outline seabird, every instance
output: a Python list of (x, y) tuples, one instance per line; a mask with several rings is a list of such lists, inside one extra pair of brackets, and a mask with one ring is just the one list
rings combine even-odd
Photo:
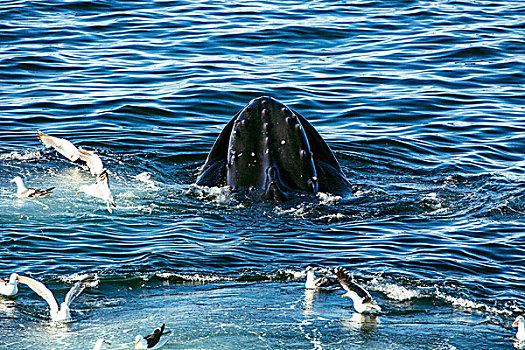
[(53, 147), (56, 151), (71, 161), (75, 162), (79, 159), (79, 155), (78, 148), (69, 141), (68, 140), (52, 136), (45, 134), (38, 130), (37, 131), (37, 135), (39, 140), (45, 145), (49, 147)]
[(98, 339), (96, 342), (94, 347), (93, 350), (102, 350), (104, 347), (104, 345), (111, 345), (111, 343), (102, 339)]
[(10, 276), (9, 280), (0, 279), (0, 294), (1, 294), (5, 296), (13, 296), (17, 294), (18, 290), (18, 279), (17, 281), (18, 276), (16, 273), (12, 273)]
[(37, 130), (38, 139), (45, 145), (49, 147), (53, 147), (56, 151), (68, 159), (73, 162), (84, 164), (88, 166), (92, 175), (97, 176), (103, 172), (104, 168), (101, 160), (99, 156), (93, 152), (87, 151), (81, 148), (77, 148), (68, 140), (48, 135)]
[(11, 180), (11, 182), (15, 182), (17, 186), (17, 191), (16, 196), (20, 198), (37, 197), (45, 197), (50, 195), (55, 187), (47, 188), (49, 189), (44, 189), (26, 188), (25, 184), (20, 176), (16, 176), (15, 178)]
[(520, 342), (525, 340), (525, 320), (523, 316), (519, 315), (519, 317), (518, 315), (513, 323), (514, 328), (515, 327), (518, 327), (518, 330), (515, 337)]
[(336, 278), (328, 276), (324, 276), (322, 277), (316, 278), (315, 273), (313, 267), (309, 266), (306, 269), (306, 277), (305, 288), (314, 290), (315, 289), (332, 286), (333, 285), (339, 281)]
[(347, 291), (346, 293), (341, 296), (345, 297), (349, 297), (353, 300), (354, 308), (358, 313), (376, 313), (381, 312), (381, 308), (377, 305), (375, 300), (371, 296), (364, 288), (354, 282), (353, 281), (353, 277), (344, 268), (340, 267), (336, 267), (335, 272), (338, 279), (343, 288)]
[(83, 192), (88, 195), (96, 197), (105, 200), (107, 204), (107, 208), (110, 213), (112, 213), (111, 209), (110, 204), (114, 207), (116, 207), (116, 204), (111, 193), (109, 186), (109, 182), (107, 172), (108, 171), (104, 169), (102, 173), (98, 175), (95, 183), (91, 185), (82, 185), (77, 192), (77, 194)]
[(151, 335), (149, 335), (142, 337), (141, 335), (137, 335), (135, 341), (135, 349), (158, 349), (164, 345), (168, 341), (170, 337), (168, 336), (162, 336), (169, 333), (164, 333), (165, 324), (163, 323), (160, 327), (156, 328)]
[(103, 166), (103, 164), (99, 156), (93, 152), (87, 151), (81, 148), (77, 151), (79, 151), (79, 156), (80, 160), (84, 161), (89, 168), (92, 175), (94, 176), (98, 176), (105, 170)]
[(71, 319), (70, 308), (71, 303), (86, 287), (88, 283), (94, 281), (95, 277), (92, 273), (84, 277), (71, 288), (67, 294), (63, 303), (59, 306), (57, 301), (52, 292), (42, 283), (26, 276), (18, 276), (18, 282), (25, 284), (45, 300), (49, 305), (50, 314), (52, 321), (65, 321)]
[(97, 178), (95, 183), (91, 185), (82, 185), (76, 193), (84, 192), (88, 195), (103, 199), (107, 202), (108, 211), (112, 213), (110, 205), (116, 207), (113, 197), (109, 188), (109, 184), (107, 171), (104, 167), (100, 158), (96, 153), (79, 148), (75, 146), (68, 140), (52, 136), (45, 134), (40, 131), (37, 131), (38, 138), (44, 145), (55, 148), (56, 151), (64, 156), (68, 159), (74, 162), (83, 164), (88, 166), (92, 175), (96, 176)]

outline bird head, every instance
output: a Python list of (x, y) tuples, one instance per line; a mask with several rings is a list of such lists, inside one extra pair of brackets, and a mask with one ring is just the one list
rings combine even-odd
[(109, 342), (103, 339), (98, 339), (95, 344), (94, 350), (95, 349), (102, 349), (102, 347), (104, 344), (109, 345), (111, 345), (111, 342)]
[(147, 348), (147, 343), (144, 338), (140, 335), (137, 335), (135, 339), (135, 348)]
[(306, 269), (306, 274), (307, 280), (312, 280), (315, 278), (315, 274), (314, 270), (312, 266), (308, 266)]
[(520, 323), (525, 323), (525, 321), (524, 317), (520, 315), (520, 316), (517, 317), (513, 323), (514, 328), (515, 327), (518, 327)]
[(81, 192), (85, 192), (85, 189), (89, 186), (85, 185), (81, 185), (83, 186), (80, 186), (76, 193), (77, 195), (81, 193)]
[(16, 176), (16, 177), (9, 181), (12, 182), (18, 183), (19, 181), (23, 181), (22, 180), (20, 176)]

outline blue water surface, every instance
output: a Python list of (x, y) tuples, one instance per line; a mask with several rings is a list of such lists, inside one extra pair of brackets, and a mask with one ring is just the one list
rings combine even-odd
[[(524, 311), (525, 197), (525, 4), (520, 1), (287, 1), (274, 2), (172, 1), (9, 1), (0, 5), (0, 273), (5, 278), (13, 271), (45, 282), (60, 300), (82, 273), (97, 273), (100, 282), (73, 301), (73, 322), (57, 324), (49, 320), (45, 301), (23, 286), (16, 298), (0, 299), (0, 349), (91, 349), (99, 336), (112, 341), (112, 348), (132, 348), (135, 334), (147, 334), (164, 321), (173, 334), (164, 349), (509, 349), (522, 346), (511, 339), (516, 331), (511, 322)], [(354, 190), (347, 199), (323, 194), (314, 200), (279, 203), (239, 201), (226, 189), (196, 187), (193, 183), (216, 137), (229, 120), (254, 97), (270, 95), (305, 116), (332, 148)], [(72, 141), (76, 145), (99, 154), (108, 170), (117, 208), (110, 214), (102, 200), (75, 193), (80, 186), (95, 181), (88, 171), (71, 163), (36, 139), (37, 130)], [(340, 288), (314, 293), (304, 291), (304, 268), (313, 264), (321, 275), (337, 265), (346, 266), (382, 306), (383, 315), (366, 319), (356, 314)], [(32, 187), (56, 186), (53, 196), (33, 200), (17, 200), (11, 179), (19, 174)]]

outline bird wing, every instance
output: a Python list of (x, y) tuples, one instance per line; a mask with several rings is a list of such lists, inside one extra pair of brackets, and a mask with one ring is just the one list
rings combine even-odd
[(48, 135), (41, 132), (37, 130), (37, 135), (40, 141), (45, 145), (49, 147), (53, 147), (57, 152), (61, 154), (68, 159), (74, 162), (79, 159), (79, 152), (76, 146), (75, 146), (68, 140)]
[(59, 310), (59, 306), (53, 294), (44, 284), (29, 277), (23, 276), (18, 275), (17, 280), (21, 283), (26, 285), (34, 291), (48, 303), (50, 308), (53, 313)]
[(86, 163), (89, 168), (92, 175), (97, 176), (101, 174), (104, 170), (103, 164), (99, 156), (93, 152), (87, 151), (81, 148), (78, 149), (79, 158)]
[(344, 268), (340, 267), (336, 267), (335, 272), (339, 282), (344, 289), (348, 291), (350, 291), (349, 284), (352, 280), (353, 279), (351, 275)]
[(162, 325), (154, 330), (152, 334), (144, 337), (148, 344), (148, 348), (152, 348), (153, 347), (158, 343), (159, 343), (160, 339), (164, 332), (164, 330), (165, 324), (163, 323)]
[(52, 190), (56, 187), (50, 187), (52, 188), (44, 189), (39, 189), (29, 188), (28, 191), (30, 191), (27, 196), (30, 197), (40, 197), (49, 196), (52, 192)]
[(70, 289), (66, 295), (65, 299), (65, 303), (69, 306), (74, 299), (79, 295), (80, 295), (85, 288), (86, 288), (87, 284), (93, 281), (95, 277), (93, 274), (89, 274), (80, 280), (81, 281), (76, 282), (74, 286)]
[(27, 188), (21, 192), (20, 193), (20, 197), (37, 197), (36, 193), (37, 191), (37, 189), (33, 188)]
[(163, 336), (159, 341), (152, 349), (158, 349), (164, 345), (170, 338), (170, 336), (169, 335), (165, 335), (168, 333), (163, 333)]
[(346, 291), (351, 292), (355, 292), (363, 301), (363, 303), (368, 302), (373, 302), (371, 295), (363, 288), (359, 285), (353, 282), (353, 278), (351, 274), (347, 272), (344, 268), (338, 266), (335, 270), (338, 279), (341, 285)]
[(104, 168), (102, 172), (97, 178), (96, 184), (98, 184), (99, 189), (102, 194), (102, 198), (106, 200), (114, 207), (116, 207), (116, 204), (111, 193), (111, 191), (109, 185), (109, 179), (106, 168), (105, 170)]
[(329, 287), (337, 283), (338, 281), (338, 280), (331, 276), (324, 276), (320, 278), (316, 281), (317, 288), (318, 287), (320, 288), (325, 287)]

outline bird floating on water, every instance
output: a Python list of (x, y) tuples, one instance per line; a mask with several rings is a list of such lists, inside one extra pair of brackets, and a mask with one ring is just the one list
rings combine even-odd
[(513, 323), (514, 328), (515, 327), (518, 327), (518, 330), (515, 337), (519, 341), (525, 341), (525, 319), (523, 316), (519, 315), (519, 317), (518, 315)]
[(104, 168), (104, 170), (101, 174), (97, 176), (97, 179), (95, 183), (91, 185), (82, 185), (77, 192), (77, 194), (83, 192), (88, 195), (96, 197), (104, 200), (107, 204), (107, 208), (110, 213), (113, 213), (110, 206), (116, 207), (116, 204), (111, 193), (109, 186), (109, 181), (107, 172)]
[(51, 187), (46, 189), (42, 189), (28, 188), (25, 185), (21, 177), (20, 176), (16, 176), (15, 178), (11, 180), (11, 182), (15, 182), (17, 186), (17, 191), (16, 196), (20, 198), (46, 197), (50, 195), (55, 187)]
[(105, 346), (106, 345), (111, 345), (111, 342), (106, 341), (103, 339), (97, 339), (97, 340), (93, 349), (94, 350), (102, 350)]
[(347, 292), (342, 297), (349, 297), (353, 300), (354, 308), (358, 313), (367, 313), (372, 314), (381, 312), (381, 308), (377, 305), (376, 301), (372, 298), (368, 291), (353, 281), (353, 277), (342, 267), (338, 267), (334, 270), (339, 281), (342, 286)]
[(0, 279), (0, 294), (4, 295), (5, 296), (13, 296), (17, 294), (18, 292), (18, 276), (16, 273), (12, 273), (9, 279), (8, 280)]
[(313, 267), (309, 266), (306, 269), (306, 277), (305, 288), (308, 289), (312, 290), (331, 286), (338, 282), (337, 278), (336, 278), (329, 276), (324, 276), (317, 278), (316, 277)]
[(165, 324), (163, 323), (160, 327), (156, 328), (151, 335), (149, 335), (142, 337), (141, 335), (137, 335), (135, 341), (135, 349), (158, 349), (164, 345), (168, 341), (170, 337), (166, 336), (169, 332), (164, 333)]
[(49, 305), (49, 310), (52, 321), (66, 321), (71, 319), (70, 308), (71, 302), (86, 288), (87, 284), (93, 282), (95, 279), (95, 275), (91, 274), (85, 276), (70, 289), (66, 295), (64, 302), (59, 305), (53, 294), (44, 284), (29, 277), (23, 276), (18, 276), (18, 281), (28, 286), (29, 287), (46, 301)]

